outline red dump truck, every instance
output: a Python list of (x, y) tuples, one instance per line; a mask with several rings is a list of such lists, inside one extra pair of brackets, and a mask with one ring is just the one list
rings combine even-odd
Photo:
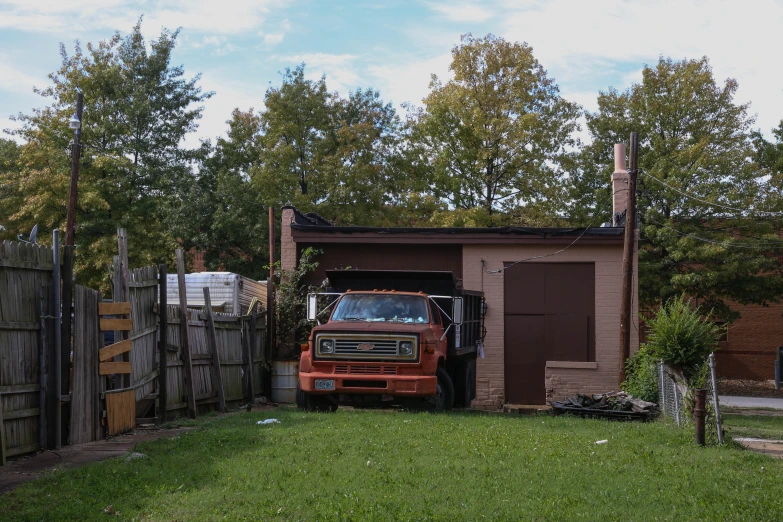
[(308, 319), (317, 323), (301, 353), (297, 404), (300, 408), (335, 411), (340, 403), (361, 406), (379, 405), (385, 402), (422, 405), (428, 409), (439, 411), (468, 406), (475, 397), (477, 354), (483, 349), (485, 304), (482, 293), (464, 290), (451, 272), (357, 270), (327, 270), (330, 291), (308, 295)]

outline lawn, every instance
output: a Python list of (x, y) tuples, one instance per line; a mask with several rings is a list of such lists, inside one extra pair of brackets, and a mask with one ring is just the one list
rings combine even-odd
[[(116, 459), (73, 470), (57, 471), (0, 497), (0, 518), (7, 520), (489, 520), (779, 520), (783, 511), (783, 462), (731, 446), (699, 448), (687, 434), (664, 421), (643, 424), (556, 417), (458, 413), (438, 415), (391, 411), (341, 410), (336, 413), (305, 413), (288, 408), (269, 412), (244, 413), (201, 420), (199, 429), (172, 439), (140, 444), (137, 449), (148, 457), (135, 460)], [(281, 424), (258, 426), (256, 421), (272, 417), (280, 418)]]
[(778, 440), (783, 440), (783, 416), (765, 415), (723, 415), (722, 420), (727, 434), (732, 437), (745, 437)]

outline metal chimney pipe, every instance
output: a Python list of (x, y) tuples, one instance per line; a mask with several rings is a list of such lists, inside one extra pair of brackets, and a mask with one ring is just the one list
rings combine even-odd
[(626, 145), (623, 143), (619, 143), (614, 145), (614, 159), (615, 165), (614, 174), (627, 174), (626, 165)]

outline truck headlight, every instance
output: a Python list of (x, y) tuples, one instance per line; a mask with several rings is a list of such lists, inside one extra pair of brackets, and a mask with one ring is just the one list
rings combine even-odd
[(319, 350), (321, 354), (330, 354), (334, 353), (334, 342), (331, 340), (321, 340), (320, 343), (320, 350)]
[(413, 343), (409, 341), (405, 341), (400, 343), (400, 354), (403, 355), (412, 355), (413, 351)]

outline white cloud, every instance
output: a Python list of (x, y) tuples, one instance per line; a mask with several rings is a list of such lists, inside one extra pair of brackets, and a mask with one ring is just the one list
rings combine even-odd
[(165, 27), (173, 30), (180, 27), (190, 30), (221, 34), (234, 34), (259, 27), (270, 13), (271, 8), (281, 5), (282, 0), (230, 1), (198, 0), (165, 0), (153, 3), (149, 0), (140, 0), (131, 4), (122, 0), (60, 0), (56, 1), (0, 0), (0, 10), (4, 13), (0, 18), (0, 27), (28, 31), (67, 33), (77, 30), (113, 29), (126, 30), (135, 23), (141, 13), (145, 13), (145, 27), (151, 28), (154, 33)]
[(445, 80), (451, 76), (448, 68), (451, 62), (451, 56), (449, 52), (434, 57), (420, 60), (398, 61), (394, 64), (370, 65), (367, 69), (368, 73), (373, 79), (372, 85), (379, 89), (385, 101), (391, 101), (398, 105), (406, 102), (418, 106), (422, 106), (422, 99), (427, 96), (432, 74), (436, 74), (440, 79)]
[(22, 71), (9, 60), (7, 56), (0, 54), (0, 91), (22, 94), (31, 94), (34, 86), (43, 87), (49, 84), (48, 80), (45, 76), (39, 77), (32, 76)]
[(305, 64), (305, 76), (309, 79), (318, 79), (325, 74), (327, 87), (331, 92), (336, 91), (342, 96), (346, 96), (350, 90), (354, 90), (365, 82), (364, 78), (359, 72), (360, 66), (357, 55), (349, 54), (308, 53), (279, 57), (284, 63), (292, 65)]
[(284, 34), (280, 33), (273, 33), (271, 34), (267, 34), (263, 36), (264, 43), (270, 45), (276, 45), (282, 42), (284, 38)]
[(460, 2), (456, 3), (435, 3), (429, 4), (430, 8), (450, 20), (457, 22), (484, 22), (495, 16), (495, 13), (479, 5), (473, 4), (469, 2)]
[[(772, 0), (757, 0), (753, 2), (682, 0), (675, 2), (638, 2), (626, 0), (606, 0), (597, 7), (595, 2), (572, 1), (540, 2), (521, 7), (516, 1), (495, 7), (503, 12), (504, 25), (499, 34), (510, 40), (526, 41), (533, 46), (535, 55), (546, 67), (560, 71), (574, 70), (586, 61), (613, 63), (655, 64), (659, 56), (671, 57), (676, 60), (709, 56), (716, 80), (720, 82), (729, 77), (735, 77), (740, 85), (737, 95), (737, 102), (753, 101), (751, 110), (759, 113), (757, 124), (766, 132), (783, 117), (781, 107), (783, 99), (783, 70), (773, 65), (780, 41), (780, 29), (783, 25), (783, 4)], [(630, 81), (640, 81), (640, 74), (636, 73), (620, 75), (614, 85), (618, 88), (626, 87)], [(557, 81), (579, 82), (578, 78), (559, 76)], [(589, 67), (586, 75), (602, 73), (601, 69)]]

